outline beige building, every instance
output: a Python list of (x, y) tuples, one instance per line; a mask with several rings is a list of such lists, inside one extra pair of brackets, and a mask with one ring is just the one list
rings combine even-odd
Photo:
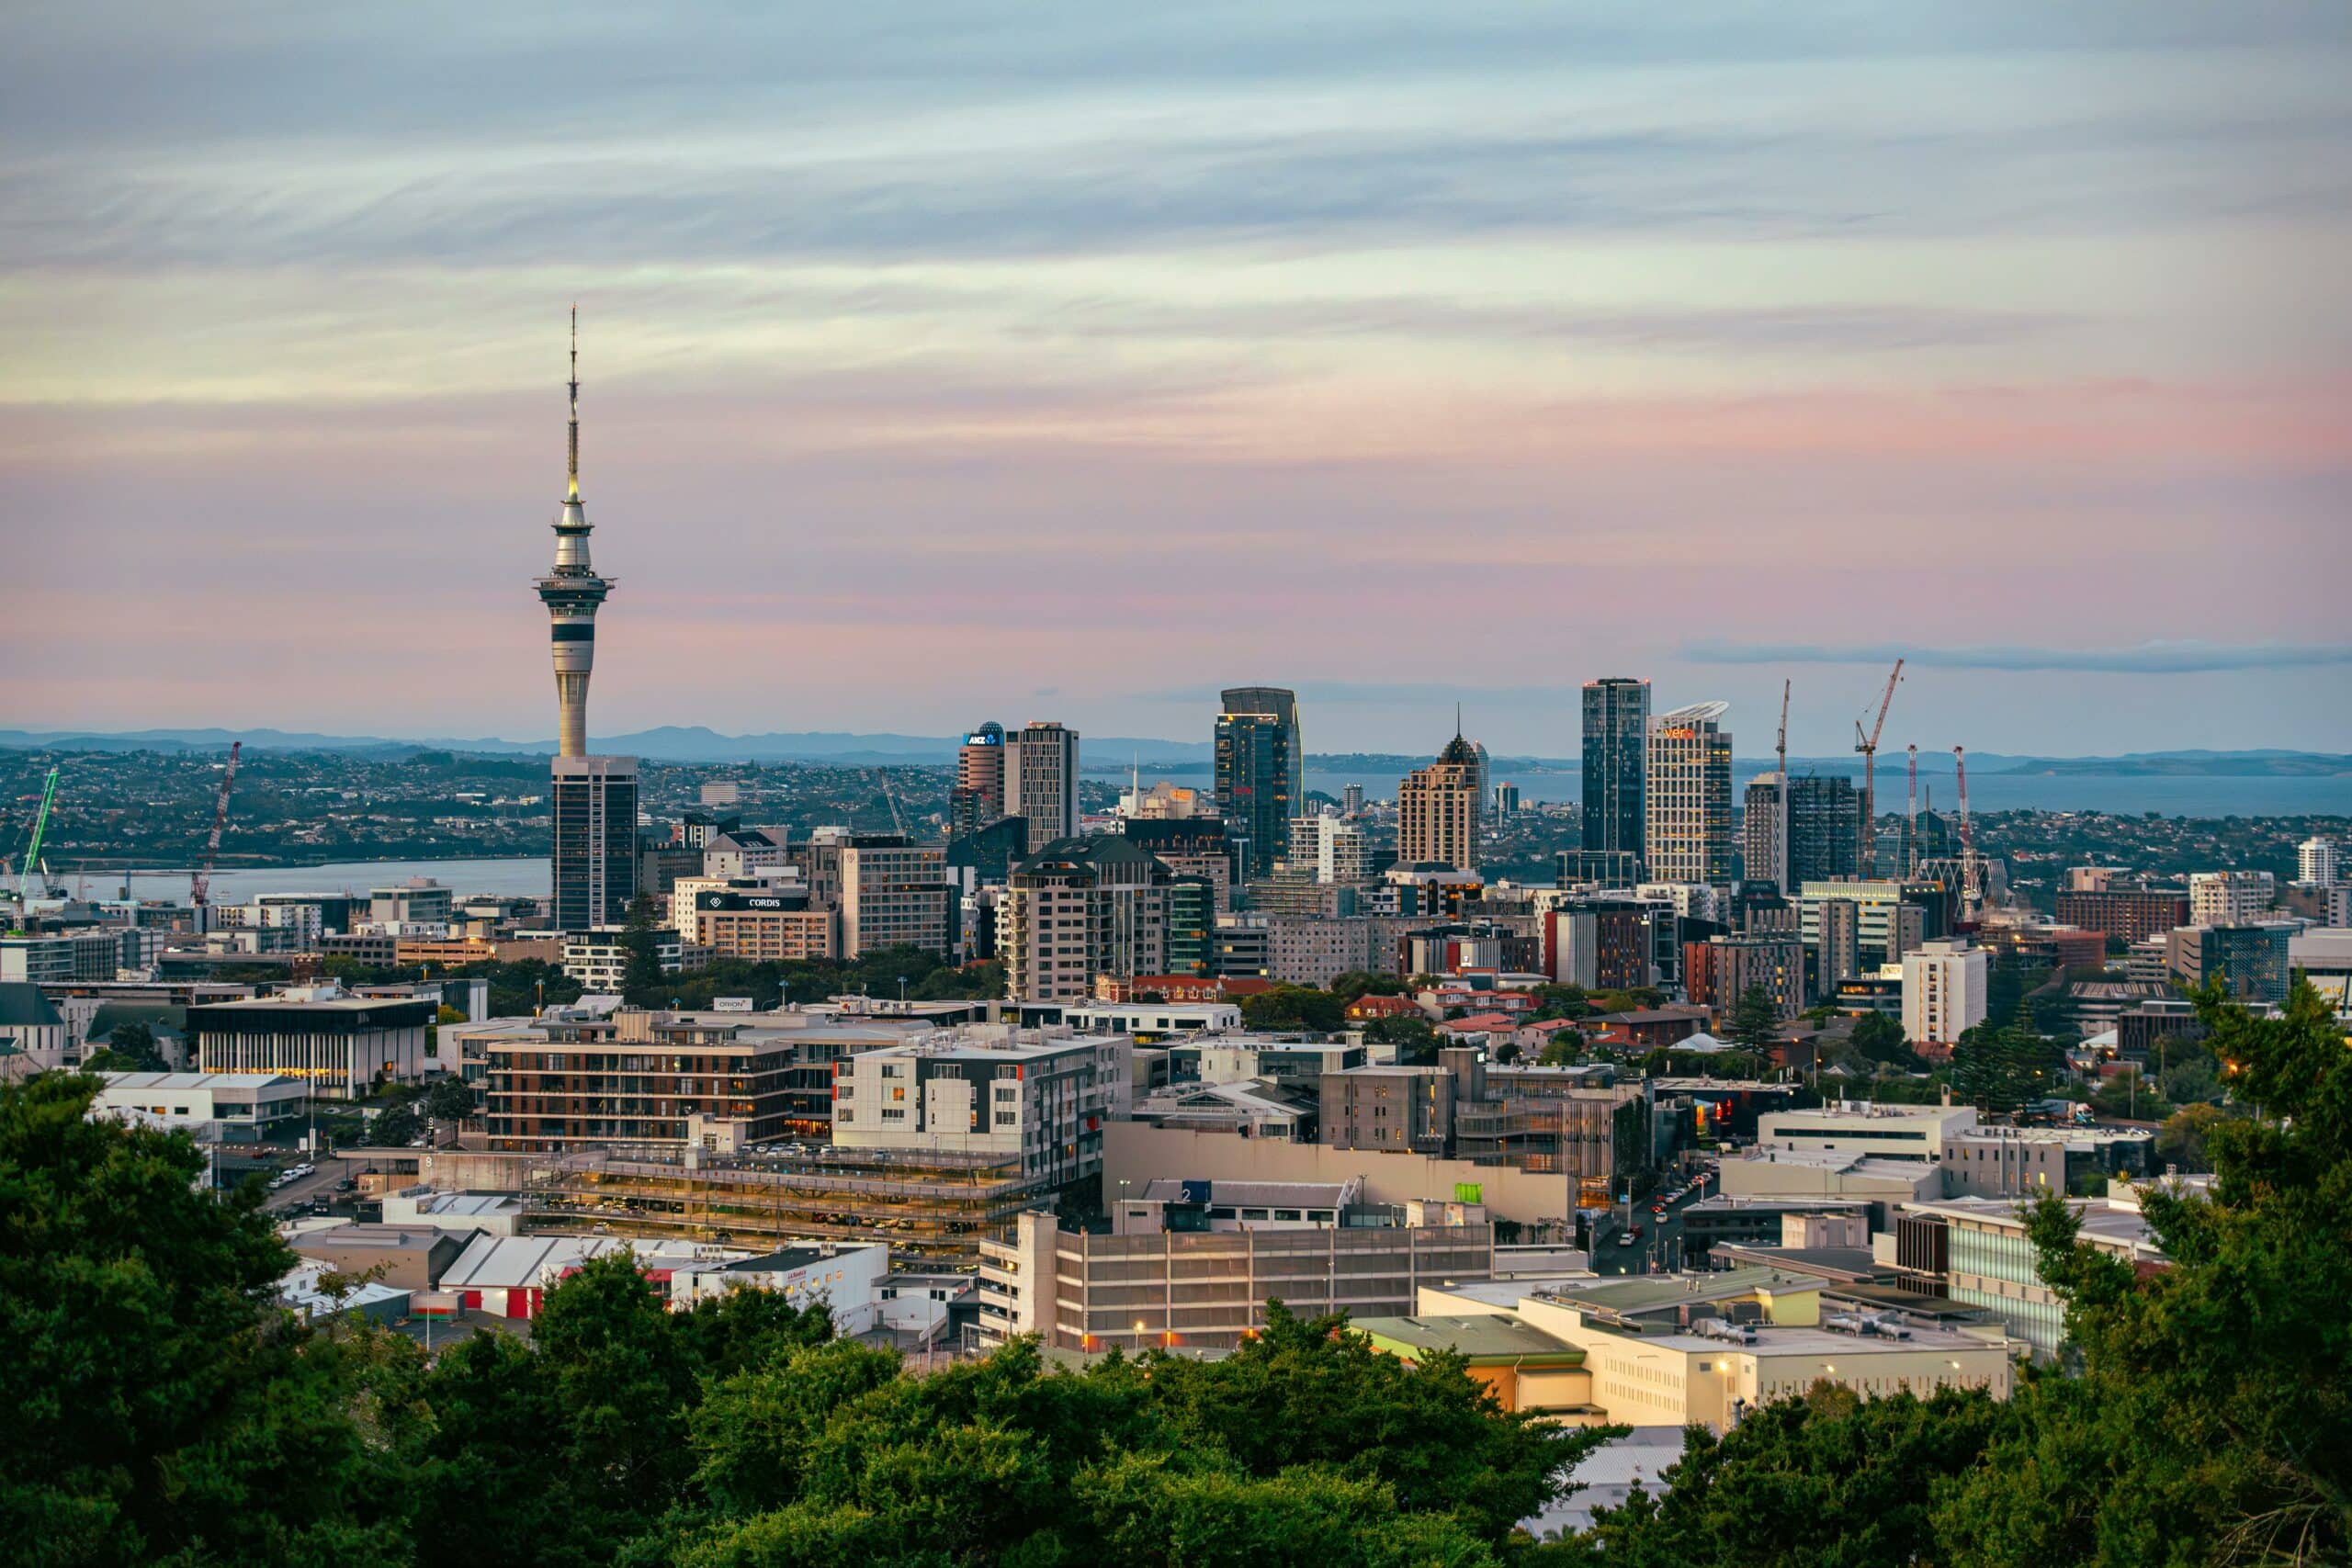
[[(1409, 1205), (1383, 1224), (1340, 1224), (1328, 1201), (1325, 1221), (1227, 1230), (1136, 1229), (1125, 1234), (1097, 1235), (1062, 1230), (1051, 1213), (1023, 1213), (1010, 1241), (982, 1240), (979, 1292), (980, 1340), (990, 1347), (1024, 1333), (1066, 1350), (1232, 1349), (1263, 1328), (1270, 1297), (1305, 1316), (1342, 1310), (1356, 1317), (1408, 1311), (1424, 1286), (1489, 1277), (1493, 1268), (1492, 1226), (1475, 1204)], [(1233, 1197), (1262, 1200), (1246, 1206), (1306, 1214), (1337, 1188), (1275, 1184)]]
[(1720, 726), (1729, 708), (1723, 702), (1709, 702), (1684, 707), (1652, 718), (1645, 738), (1645, 845), (1647, 874), (1653, 881), (1724, 886), (1732, 882), (1733, 860), (1731, 769), (1733, 736)]
[(1014, 866), (998, 909), (998, 950), (1007, 965), (1009, 997), (1023, 1001), (1084, 1001), (1092, 996), (1098, 976), (1126, 978), (1167, 972), (1169, 870), (1156, 856), (1118, 836), (1057, 839)]
[(1105, 1125), (1128, 1114), (1130, 1039), (1120, 1037), (1036, 1034), (1000, 1025), (982, 1025), (929, 1035), (911, 1043), (862, 1053), (835, 1063), (832, 1143), (842, 1148), (1016, 1160), (1022, 1175), (1062, 1184), (1093, 1175), (1101, 1168)]
[(1432, 863), (1474, 871), (1478, 863), (1482, 768), (1476, 750), (1458, 733), (1431, 765), (1413, 771), (1399, 784), (1397, 864), (1408, 867)]
[(2012, 1365), (2005, 1337), (1969, 1335), (1877, 1315), (1867, 1317), (1822, 1311), (1821, 1281), (1757, 1267), (1707, 1275), (1503, 1281), (1422, 1287), (1415, 1317), (1506, 1314), (1583, 1356), (1584, 1387), (1557, 1386), (1548, 1394), (1557, 1406), (1582, 1405), (1585, 1424), (1618, 1423), (1638, 1427), (1702, 1425), (1720, 1435), (1754, 1405), (1803, 1393), (1821, 1381), (1869, 1396), (1931, 1393), (1942, 1387), (1984, 1388), (2005, 1399), (2012, 1390)]
[(861, 835), (851, 838), (841, 849), (840, 943), (842, 957), (854, 959), (868, 952), (893, 947), (910, 947), (942, 955), (949, 952), (949, 892), (945, 878), (944, 846), (910, 844), (898, 835)]
[(807, 907), (805, 902), (780, 895), (721, 890), (696, 894), (693, 927), (695, 943), (708, 949), (713, 957), (738, 958), (756, 962), (828, 959), (836, 955), (839, 918), (833, 908)]

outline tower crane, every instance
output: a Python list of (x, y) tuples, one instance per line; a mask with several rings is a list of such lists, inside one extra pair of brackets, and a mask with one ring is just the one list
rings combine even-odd
[(1859, 717), (1856, 721), (1856, 750), (1865, 760), (1858, 866), (1865, 876), (1875, 878), (1877, 872), (1874, 779), (1874, 761), (1880, 737), (1905, 660), (1898, 657), (1889, 679), (1872, 728), (1865, 737)]
[(1969, 809), (1964, 762), (1964, 748), (1956, 745), (1953, 749), (1956, 767), (1962, 852), (1962, 893), (1963, 919), (1973, 922), (1979, 911), (1983, 898), (1979, 864), (1975, 849)]
[(201, 865), (191, 874), (191, 898), (196, 928), (199, 933), (206, 930), (210, 878), (222, 837), (230, 795), (241, 753), (242, 740), (232, 742), (216, 801), (216, 807)]
[(28, 897), (31, 878), (40, 863), (40, 855), (47, 820), (51, 811), (60, 770), (53, 765), (47, 773), (40, 803), (21, 866), (17, 891), (19, 909), (23, 909)]
[(891, 815), (895, 830), (902, 837), (907, 836), (906, 825), (886, 769), (877, 767), (875, 772)]
[(1906, 821), (1904, 873), (1906, 878), (1916, 877), (1918, 866), (1917, 818), (1919, 805), (1917, 776), (1917, 746), (1914, 743), (1906, 746), (1907, 761)]

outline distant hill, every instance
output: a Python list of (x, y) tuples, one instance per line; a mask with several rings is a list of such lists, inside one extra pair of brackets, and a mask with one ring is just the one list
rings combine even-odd
[[(731, 737), (701, 726), (671, 726), (593, 739), (599, 750), (668, 762), (797, 761), (867, 766), (939, 763), (953, 761), (962, 738), (848, 732), (775, 732)], [(488, 755), (552, 755), (552, 739), (352, 737), (270, 729), (235, 730), (215, 728), (118, 732), (0, 729), (0, 749), (113, 751), (197, 751), (223, 750), (235, 739), (253, 749), (401, 756), (426, 750)], [(2190, 750), (2094, 757), (2052, 758), (1984, 752), (1970, 754), (1971, 773), (2059, 776), (2318, 777), (2352, 775), (2352, 756), (2272, 750), (2225, 751)], [(1081, 738), (1083, 771), (1105, 776), (1137, 765), (1146, 773), (1204, 771), (1214, 755), (1210, 742), (1088, 735)], [(1429, 754), (1308, 754), (1307, 767), (1316, 772), (1400, 773), (1429, 761)], [(1860, 759), (1849, 754), (1790, 758), (1792, 773), (1860, 776)], [(1496, 755), (1491, 761), (1496, 772), (1557, 772), (1576, 769), (1577, 759)], [(1953, 772), (1950, 752), (1922, 752), (1919, 772), (1941, 777)], [(1898, 749), (1881, 753), (1881, 776), (1902, 774), (1906, 755)], [(1737, 771), (1743, 778), (1770, 766), (1767, 759), (1741, 758)]]

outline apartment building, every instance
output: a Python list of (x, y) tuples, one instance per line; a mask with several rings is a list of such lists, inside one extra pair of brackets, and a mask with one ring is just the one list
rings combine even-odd
[(1040, 1034), (996, 1025), (934, 1033), (903, 1045), (861, 1054), (836, 1064), (832, 1139), (841, 1148), (988, 1156), (1012, 1164), (1024, 1176), (1060, 1186), (1100, 1173), (1103, 1124), (1129, 1108), (1129, 1039), (1114, 1037)]
[(1015, 867), (999, 908), (998, 951), (1007, 963), (1009, 996), (1023, 1001), (1082, 1001), (1091, 995), (1097, 976), (1128, 976), (1163, 973), (1167, 965), (1167, 904), (1170, 873), (1155, 856), (1118, 835), (1089, 839), (1065, 838), (1052, 841)]
[(727, 1123), (743, 1142), (780, 1137), (787, 1134), (789, 1074), (795, 1055), (787, 1041), (743, 1023), (622, 1008), (605, 1018), (579, 1017), (545, 1021), (536, 1035), (497, 1034), (485, 1039), (484, 1114), (490, 1149), (551, 1153), (602, 1145), (686, 1145), (711, 1124)]
[(1928, 942), (1903, 956), (1903, 1024), (1906, 1039), (1928, 1054), (1947, 1054), (1965, 1032), (1984, 1021), (1987, 1013), (1988, 953), (1962, 941)]

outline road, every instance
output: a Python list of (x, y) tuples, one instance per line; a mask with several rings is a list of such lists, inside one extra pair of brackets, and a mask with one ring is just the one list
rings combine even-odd
[(356, 1164), (346, 1170), (346, 1162), (338, 1156), (328, 1156), (316, 1161), (318, 1169), (300, 1180), (267, 1193), (264, 1207), (267, 1213), (282, 1213), (313, 1198), (334, 1199), (336, 1182), (355, 1174), (358, 1168)]
[(1613, 1234), (1596, 1249), (1592, 1268), (1604, 1276), (1651, 1272), (1654, 1267), (1663, 1269), (1669, 1261), (1679, 1265), (1680, 1212), (1707, 1194), (1706, 1184), (1695, 1182), (1682, 1200), (1671, 1207), (1663, 1221), (1654, 1215), (1647, 1205), (1656, 1198), (1645, 1201), (1635, 1212), (1635, 1220), (1644, 1233), (1635, 1247), (1620, 1247)]

